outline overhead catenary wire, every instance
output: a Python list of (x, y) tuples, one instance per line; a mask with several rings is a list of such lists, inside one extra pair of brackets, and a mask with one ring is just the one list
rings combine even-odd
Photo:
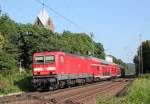
[(45, 7), (54, 13), (58, 16), (65, 20), (66, 21), (70, 23), (76, 27), (83, 30), (84, 31), (88, 34), (92, 33), (88, 31), (88, 30), (81, 26), (77, 23), (76, 23), (70, 19), (60, 13), (54, 9), (49, 6), (38, 0), (34, 0), (37, 2), (41, 4), (41, 5), (45, 5), (43, 6)]

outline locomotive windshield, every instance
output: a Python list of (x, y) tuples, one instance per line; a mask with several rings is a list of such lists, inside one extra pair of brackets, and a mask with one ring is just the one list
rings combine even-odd
[(55, 62), (55, 56), (51, 55), (49, 56), (45, 56), (45, 61), (46, 65), (47, 63), (51, 63)]
[(44, 64), (44, 56), (36, 56), (35, 59), (35, 64)]
[(36, 56), (35, 59), (35, 64), (44, 64), (51, 63), (55, 62), (55, 56), (51, 55), (49, 56)]

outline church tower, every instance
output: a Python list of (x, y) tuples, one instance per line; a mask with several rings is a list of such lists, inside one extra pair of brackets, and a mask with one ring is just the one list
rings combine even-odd
[(46, 28), (52, 31), (53, 33), (54, 31), (54, 26), (52, 21), (50, 17), (44, 8), (44, 0), (43, 1), (43, 5), (42, 9), (36, 19), (34, 24), (37, 26)]

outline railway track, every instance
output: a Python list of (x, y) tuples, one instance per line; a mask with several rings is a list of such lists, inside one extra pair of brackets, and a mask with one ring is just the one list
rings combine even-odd
[(127, 79), (121, 79), (121, 81), (106, 81), (90, 84), (65, 89), (62, 89), (54, 91), (42, 92), (32, 92), (21, 95), (13, 96), (8, 97), (0, 98), (0, 104), (36, 104), (34, 103), (39, 104), (80, 104), (84, 102), (86, 104), (86, 100), (87, 101), (92, 98), (93, 100), (96, 97), (101, 96), (105, 97), (106, 94), (110, 92), (115, 91), (115, 89), (122, 88), (127, 85), (131, 81), (124, 81)]
[[(35, 97), (35, 99), (41, 97), (41, 95), (45, 96), (50, 95), (54, 95), (58, 93), (62, 93), (67, 91), (75, 89), (82, 88), (90, 87), (91, 85), (91, 84), (86, 84), (86, 85), (71, 87), (72, 88), (61, 89), (54, 91), (50, 91), (44, 92), (46, 91), (41, 92), (35, 91), (37, 92), (30, 92), (22, 94), (14, 95), (13, 95), (9, 97), (5, 96), (7, 97), (1, 97), (0, 100), (0, 104), (4, 102), (10, 103), (8, 102), (14, 102), (20, 100), (20, 101), (25, 99), (32, 98), (34, 99)], [(92, 86), (96, 86), (99, 85), (97, 86), (101, 85), (105, 85), (103, 84), (108, 83), (111, 81), (107, 81), (103, 82), (93, 83), (92, 84)]]
[[(77, 103), (81, 103), (85, 102), (89, 99), (93, 98), (100, 95), (104, 95), (110, 91), (116, 89), (117, 86), (123, 87), (124, 86), (128, 83), (124, 82), (126, 83), (121, 82), (117, 82), (113, 83), (115, 82), (112, 82), (105, 84), (101, 86), (96, 86), (98, 87), (94, 86), (92, 89), (88, 88), (85, 90), (87, 91), (83, 90), (79, 92), (81, 93), (79, 93), (75, 91), (74, 92), (74, 93), (69, 94), (69, 93), (65, 95), (67, 96), (62, 95), (65, 97), (58, 96), (54, 98), (58, 98), (55, 100), (57, 101), (61, 104), (66, 104), (66, 102), (70, 102), (73, 101)], [(91, 104), (93, 103), (88, 103)], [(47, 96), (46, 98), (48, 98)]]

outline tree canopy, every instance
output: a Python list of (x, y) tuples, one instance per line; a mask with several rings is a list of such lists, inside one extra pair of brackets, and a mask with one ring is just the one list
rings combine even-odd
[[(147, 41), (142, 42), (142, 44), (140, 45), (138, 49), (137, 54), (134, 58), (134, 60), (133, 60), (136, 65), (136, 68), (137, 74), (142, 73), (147, 73), (148, 72), (149, 74), (150, 70), (150, 40), (145, 40)], [(141, 54), (142, 52), (142, 56)], [(143, 65), (143, 69), (142, 67)]]
[(99, 58), (105, 58), (105, 54), (104, 49), (102, 44), (98, 42), (93, 42), (90, 36), (85, 33), (73, 33), (69, 31), (65, 31), (62, 33), (54, 33), (44, 28), (41, 28), (31, 24), (21, 24), (17, 23), (10, 19), (7, 15), (4, 14), (0, 16), (0, 65), (0, 69), (15, 69), (15, 67), (19, 67), (19, 63), (21, 60), (23, 68), (30, 68), (31, 66), (31, 60), (32, 55), (34, 52), (53, 51), (62, 51), (75, 54), (86, 55), (92, 55), (89, 53), (92, 53), (94, 46), (94, 53), (93, 55)]

